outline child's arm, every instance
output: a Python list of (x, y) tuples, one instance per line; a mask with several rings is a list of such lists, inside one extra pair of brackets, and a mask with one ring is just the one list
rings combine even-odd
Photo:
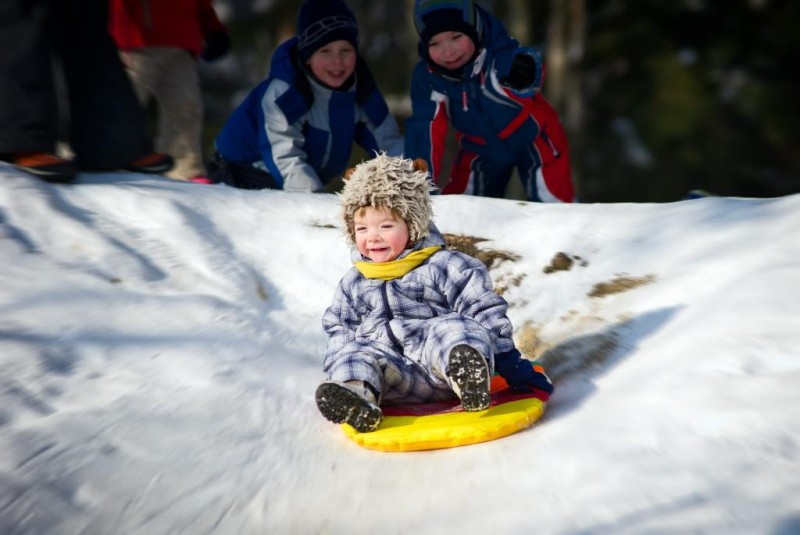
[(504, 86), (512, 90), (516, 95), (525, 97), (533, 95), (535, 92), (540, 91), (543, 81), (543, 61), (540, 53), (537, 49), (529, 47), (520, 47), (513, 55), (510, 64), (506, 70), (506, 74), (500, 76), (500, 83)]
[(448, 126), (447, 100), (445, 95), (434, 90), (427, 82), (428, 73), (427, 66), (421, 61), (414, 70), (411, 89), (412, 115), (406, 123), (405, 156), (411, 159), (421, 158), (425, 160), (435, 183), (439, 182), (442, 170), (442, 163)]
[(259, 150), (267, 171), (281, 184), (284, 190), (306, 192), (322, 190), (322, 184), (317, 173), (309, 163), (307, 153), (302, 149), (305, 139), (303, 133), (294, 121), (290, 121), (283, 107), (289, 105), (282, 97), (290, 88), (286, 82), (277, 79), (270, 82), (259, 103), (258, 121)]

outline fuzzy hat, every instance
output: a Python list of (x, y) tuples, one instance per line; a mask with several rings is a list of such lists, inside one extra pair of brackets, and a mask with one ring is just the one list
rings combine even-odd
[(439, 33), (446, 31), (455, 31), (463, 33), (469, 37), (475, 45), (476, 49), (480, 48), (482, 30), (480, 22), (473, 0), (415, 0), (414, 9), (414, 21), (417, 32), (420, 37), (420, 51), (424, 51), (424, 56), (427, 60), (427, 52), (428, 44), (432, 37)]
[(300, 60), (304, 63), (318, 49), (336, 40), (345, 40), (352, 44), (354, 48), (358, 49), (358, 30), (356, 20), (352, 12), (342, 0), (306, 0), (299, 10), (296, 27), (298, 43), (297, 49)]
[(421, 159), (413, 160), (390, 156), (381, 153), (374, 158), (361, 163), (347, 170), (343, 189), (339, 196), (348, 239), (355, 243), (354, 218), (355, 212), (362, 207), (385, 207), (393, 210), (403, 218), (409, 228), (409, 239), (413, 243), (424, 237), (428, 236), (433, 214), (430, 192), (433, 188), (429, 178), (426, 162)]

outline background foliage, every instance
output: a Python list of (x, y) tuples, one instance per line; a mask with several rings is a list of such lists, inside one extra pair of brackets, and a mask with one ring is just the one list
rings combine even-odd
[[(538, 0), (478, 1), (499, 16), (522, 43), (540, 47), (548, 59), (548, 83), (544, 94), (558, 106), (572, 145), (572, 162), (581, 200), (587, 202), (661, 202), (681, 199), (690, 189), (701, 188), (722, 195), (768, 197), (800, 192), (800, 36), (795, 21), (800, 20), (800, 3), (789, 0)], [(235, 51), (220, 63), (202, 66), (207, 102), (206, 148), (211, 152), (215, 133), (245, 92), (266, 76), (272, 50), (293, 32), (299, 0), (219, 0), (214, 3), (231, 30)], [(347, 0), (359, 20), (362, 52), (402, 126), (410, 108), (407, 95), (411, 71), (416, 60), (416, 39), (411, 18), (411, 1)], [(563, 57), (565, 69), (558, 68)]]

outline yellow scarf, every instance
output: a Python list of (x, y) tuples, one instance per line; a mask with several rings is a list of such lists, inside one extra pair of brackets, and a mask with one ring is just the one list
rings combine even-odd
[(380, 279), (386, 281), (392, 280), (403, 276), (420, 265), (434, 253), (443, 248), (440, 244), (412, 252), (400, 259), (382, 263), (375, 263), (363, 261), (354, 262), (354, 264), (361, 274), (370, 279)]

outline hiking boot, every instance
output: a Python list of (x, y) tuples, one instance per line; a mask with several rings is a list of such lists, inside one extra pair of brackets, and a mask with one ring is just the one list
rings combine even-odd
[(43, 152), (34, 152), (30, 153), (20, 153), (12, 155), (8, 160), (19, 169), (48, 182), (57, 183), (70, 183), (74, 181), (77, 169), (73, 162), (59, 157), (54, 154)]
[(132, 162), (123, 168), (125, 170), (139, 173), (150, 174), (162, 174), (172, 169), (174, 162), (173, 158), (169, 155), (156, 152), (152, 152)]
[(490, 385), (491, 379), (487, 361), (481, 353), (469, 345), (462, 344), (454, 347), (451, 351), (449, 357), (447, 374), (452, 381), (451, 386), (460, 399), (464, 411), (472, 412), (487, 409), (491, 402)]
[(360, 381), (353, 381), (345, 383), (333, 381), (326, 381), (319, 385), (316, 391), (316, 403), (323, 416), (328, 420), (336, 424), (347, 423), (361, 433), (374, 431), (382, 421), (383, 415), (373, 393)]

